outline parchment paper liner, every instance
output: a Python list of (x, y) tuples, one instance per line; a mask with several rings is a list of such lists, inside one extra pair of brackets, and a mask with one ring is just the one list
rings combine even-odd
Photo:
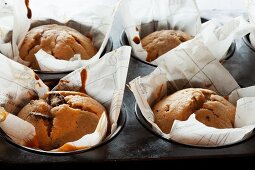
[[(108, 111), (109, 122), (107, 122), (107, 118), (105, 114), (101, 117), (97, 127), (94, 133), (83, 136), (82, 138), (76, 141), (67, 143), (54, 151), (58, 151), (63, 152), (72, 150), (88, 148), (98, 144), (103, 140), (106, 134), (108, 123), (110, 124), (110, 133), (112, 134), (116, 129), (122, 103), (124, 91), (130, 56), (131, 47), (124, 46), (110, 53), (108, 53), (97, 62), (86, 66), (74, 71), (62, 79), (61, 79), (59, 83), (53, 90), (70, 90), (77, 91), (84, 90), (92, 97), (104, 105)], [(41, 81), (31, 69), (12, 60), (0, 54), (0, 71), (0, 77), (1, 81), (0, 88), (0, 105), (5, 108), (6, 112), (0, 109), (0, 126), (5, 133), (17, 144), (22, 145), (34, 139), (35, 137), (35, 128), (29, 123), (15, 116), (23, 106), (27, 104), (31, 99), (35, 99), (37, 96), (41, 96), (48, 91), (48, 87)], [(86, 84), (82, 87), (81, 75), (81, 71), (85, 69), (87, 72), (87, 76)]]

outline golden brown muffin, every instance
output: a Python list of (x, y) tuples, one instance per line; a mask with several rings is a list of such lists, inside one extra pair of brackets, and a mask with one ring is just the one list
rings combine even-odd
[(53, 126), (50, 134), (52, 141), (51, 147), (53, 148), (57, 148), (63, 145), (67, 142), (74, 141), (79, 139), (86, 134), (89, 134), (94, 132), (98, 123), (99, 119), (97, 115), (93, 113), (88, 111), (84, 111), (80, 109), (74, 109), (67, 104), (62, 104), (62, 105), (55, 107), (51, 110), (52, 115), (54, 118), (53, 122)]
[(218, 128), (232, 128), (234, 124), (235, 112), (235, 106), (234, 106), (224, 98), (218, 95), (214, 92), (210, 90), (198, 88), (187, 88), (189, 89), (184, 89), (176, 92), (171, 95), (164, 98), (155, 105), (152, 109), (155, 116), (155, 122), (164, 133), (169, 133), (173, 124), (174, 120), (178, 120), (183, 121), (187, 120), (192, 113), (196, 113), (196, 119), (201, 122), (208, 126)]
[(182, 43), (193, 38), (188, 34), (184, 32), (176, 30), (162, 30), (160, 31), (156, 31), (148, 35), (141, 40), (142, 46), (147, 52), (148, 53), (147, 56), (146, 61), (150, 62), (156, 59), (160, 56), (176, 47)]
[(195, 112), (196, 116), (196, 119), (201, 122), (208, 126), (218, 128), (233, 128), (234, 124), (235, 114), (235, 106), (234, 106), (224, 98), (222, 96), (216, 95), (211, 95), (208, 101), (206, 101), (203, 105), (203, 107)]
[(19, 117), (29, 122), (35, 126), (36, 133), (39, 143), (39, 148), (45, 150), (50, 150), (55, 149), (63, 145), (68, 142), (74, 141), (79, 139), (83, 136), (94, 132), (101, 116), (103, 112), (106, 112), (105, 108), (98, 102), (87, 95), (82, 93), (77, 92), (59, 91), (53, 91), (48, 93), (41, 99), (37, 100), (33, 100), (22, 109), (18, 114)]
[(93, 45), (92, 41), (88, 38), (77, 31), (69, 27), (53, 24), (51, 25), (44, 25), (36, 27), (30, 30), (27, 34), (19, 50), (20, 57), (24, 60), (30, 62), (30, 67), (34, 69), (40, 69), (34, 54), (38, 52), (41, 48), (42, 49), (49, 54), (53, 55), (57, 59), (68, 60), (76, 54), (81, 54), (81, 59), (85, 60), (89, 59), (97, 53), (97, 49)]

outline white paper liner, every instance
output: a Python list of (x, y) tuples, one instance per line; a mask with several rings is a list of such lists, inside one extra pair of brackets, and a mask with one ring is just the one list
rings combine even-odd
[(201, 20), (200, 15), (198, 9), (194, 0), (158, 0), (130, 0), (126, 1), (122, 1), (120, 6), (120, 10), (125, 30), (129, 43), (132, 47), (133, 54), (142, 60), (146, 61), (147, 53), (142, 47), (141, 43), (137, 44), (133, 41), (133, 37), (139, 37), (140, 40), (149, 34), (153, 32), (158, 30), (169, 29), (174, 29), (181, 30), (188, 33), (192, 36), (195, 36), (199, 31), (201, 27)]
[[(249, 20), (251, 24), (255, 24), (255, 1), (253, 0), (247, 0), (248, 4), (247, 2), (248, 8), (248, 12)], [(255, 48), (255, 31), (252, 31), (249, 36), (250, 41), (253, 47)]]
[(5, 25), (0, 27), (0, 43), (2, 43), (6, 41), (10, 38), (7, 34), (8, 34), (8, 32), (12, 30), (13, 26), (12, 24), (13, 18), (12, 11), (13, 13), (12, 4), (10, 4), (10, 2), (5, 0), (1, 0), (0, 3), (0, 25)]
[(11, 42), (10, 44), (11, 38), (11, 31), (13, 28), (13, 19), (14, 21), (13, 14), (13, 3), (10, 3), (13, 1), (1, 0), (0, 3), (0, 53), (5, 54), (8, 56), (13, 56)]
[(14, 142), (19, 144), (24, 145), (30, 140), (33, 139), (36, 134), (34, 126), (26, 121), (25, 121), (14, 115), (10, 114), (8, 114), (6, 118), (3, 122), (0, 123), (0, 127)]
[[(0, 43), (0, 49), (1, 53), (2, 53), (10, 58), (23, 64), (28, 65), (29, 63), (21, 60), (18, 49), (21, 45), (25, 35), (29, 29), (32, 21), (32, 26), (57, 23), (66, 25), (73, 28), (77, 30), (86, 36), (92, 37), (93, 44), (95, 45), (98, 50), (97, 54), (92, 57), (91, 59), (87, 60), (76, 59), (75, 61), (71, 60), (67, 61), (57, 60), (52, 56), (53, 58), (49, 64), (48, 57), (45, 62), (43, 53), (37, 53), (36, 58), (37, 58), (42, 71), (68, 71), (73, 70), (79, 68), (87, 63), (89, 63), (97, 61), (105, 48), (109, 38), (112, 25), (115, 15), (117, 9), (119, 4), (116, 0), (110, 0), (107, 6), (104, 1), (93, 2), (89, 0), (83, 0), (63, 1), (57, 0), (53, 1), (49, 0), (44, 1), (30, 0), (30, 7), (32, 11), (32, 20), (27, 18), (27, 9), (23, 0), (14, 0), (13, 11), (12, 9), (13, 25), (13, 33), (12, 42), (16, 42), (11, 44), (12, 49), (10, 49), (10, 42), (4, 43)], [(5, 27), (5, 24), (0, 25), (0, 30)], [(3, 17), (8, 14), (3, 13)]]
[[(100, 119), (95, 132), (84, 136), (79, 140), (65, 144), (66, 145), (72, 146), (72, 150), (91, 147), (101, 142), (104, 138), (107, 132), (108, 122), (110, 124), (112, 134), (116, 130), (117, 122), (119, 116), (122, 103), (125, 85), (129, 62), (131, 49), (130, 47), (122, 47), (109, 53), (104, 56), (97, 62), (86, 66), (86, 67), (76, 70), (65, 77), (61, 80), (58, 86), (56, 86), (54, 90), (66, 90), (79, 91), (81, 87), (81, 83), (80, 72), (82, 69), (86, 69), (88, 77), (85, 86), (87, 94), (101, 103), (106, 107), (110, 122), (107, 121), (107, 117), (104, 113)], [(48, 87), (42, 83), (42, 81), (36, 77), (34, 73), (31, 69), (12, 60), (0, 54), (0, 78), (1, 82), (0, 87), (0, 104), (9, 113), (6, 118), (3, 118), (3, 114), (0, 109), (0, 126), (5, 133), (13, 139), (16, 143), (21, 145), (30, 140), (32, 140), (35, 134), (35, 130), (33, 126), (14, 115), (19, 112), (19, 110), (38, 94), (41, 96), (48, 91)], [(59, 148), (53, 151), (70, 151), (70, 146), (69, 149)], [(62, 83), (70, 81), (68, 83)], [(16, 128), (20, 128), (17, 131)]]
[[(255, 126), (255, 114), (254, 110), (255, 92), (255, 87), (252, 87), (241, 89), (237, 83), (227, 70), (223, 67), (206, 46), (200, 38), (196, 38), (184, 43), (167, 54), (157, 68), (150, 74), (142, 78), (138, 77), (129, 83), (130, 88), (134, 95), (141, 112), (146, 119), (152, 126), (153, 130), (160, 134), (165, 138), (173, 140), (180, 143), (196, 146), (212, 147), (232, 144), (245, 139), (251, 134)], [(211, 127), (207, 127), (201, 123), (195, 120), (193, 115), (186, 121), (175, 121), (170, 133), (168, 134), (163, 133), (154, 121), (154, 115), (151, 108), (157, 102), (164, 96), (171, 94), (176, 91), (190, 87), (196, 87), (210, 89), (223, 96), (229, 96), (231, 102), (236, 105), (235, 129), (216, 129)]]
[(216, 26), (219, 24), (215, 24), (215, 19), (210, 22), (203, 24), (203, 28), (201, 33), (196, 36), (201, 36), (203, 37), (203, 41), (208, 49), (209, 49), (214, 56), (215, 57), (219, 60), (221, 60), (227, 52), (231, 44), (235, 39), (242, 38), (242, 37), (250, 32), (255, 30), (255, 26), (249, 23), (242, 17), (236, 17), (221, 26)]
[[(48, 87), (37, 77), (33, 71), (25, 66), (18, 63), (0, 54), (0, 82), (1, 80), (0, 89), (0, 106), (4, 107), (7, 112), (15, 114), (26, 104), (33, 98), (36, 96), (41, 96), (48, 91)], [(5, 120), (0, 122), (0, 126), (5, 133), (17, 143), (24, 144), (28, 140), (32, 138), (35, 133), (34, 127), (30, 124), (15, 116), (11, 114), (8, 114)]]

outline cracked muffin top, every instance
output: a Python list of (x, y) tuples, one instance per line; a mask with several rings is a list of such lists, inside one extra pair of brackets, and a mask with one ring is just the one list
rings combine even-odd
[(147, 56), (146, 61), (151, 62), (156, 59), (160, 56), (176, 47), (182, 43), (193, 38), (188, 34), (184, 32), (177, 30), (162, 30), (160, 31), (156, 31), (148, 35), (141, 40), (142, 46), (147, 52), (148, 53)]
[(194, 113), (197, 120), (210, 127), (221, 128), (234, 128), (235, 110), (235, 106), (233, 105), (223, 97), (218, 95), (214, 92), (210, 90), (198, 88), (187, 88), (189, 89), (184, 89), (176, 92), (164, 98), (154, 105), (152, 109), (155, 116), (155, 122), (164, 133), (170, 133), (174, 120), (184, 121), (188, 119), (190, 115)]
[(31, 146), (37, 148), (44, 150), (50, 150), (58, 148), (68, 142), (76, 141), (82, 137), (87, 134), (93, 133), (97, 126), (99, 120), (103, 112), (106, 112), (105, 108), (98, 102), (92, 98), (85, 94), (77, 92), (57, 91), (53, 91), (48, 93), (41, 99), (37, 100), (33, 100), (29, 103), (18, 113), (18, 117), (29, 122), (34, 126), (36, 131), (36, 135), (38, 142), (37, 146)]
[(57, 59), (68, 60), (76, 54), (80, 54), (81, 59), (85, 60), (89, 59), (97, 53), (97, 50), (94, 46), (91, 40), (74, 29), (70, 28), (70, 27), (53, 24), (51, 25), (44, 25), (36, 27), (32, 29), (27, 33), (23, 42), (19, 50), (19, 54), (21, 58), (26, 61), (30, 62), (30, 67), (34, 69), (41, 70), (38, 64), (34, 54), (37, 53), (41, 49), (48, 53), (52, 55)]

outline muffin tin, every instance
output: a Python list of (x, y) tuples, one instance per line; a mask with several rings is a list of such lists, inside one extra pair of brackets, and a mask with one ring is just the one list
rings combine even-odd
[[(170, 163), (177, 160), (186, 161), (195, 160), (202, 161), (206, 159), (217, 158), (223, 159), (230, 158), (239, 158), (243, 157), (250, 158), (255, 156), (255, 136), (249, 139), (236, 144), (225, 147), (211, 149), (188, 146), (173, 142), (167, 141), (156, 135), (149, 128), (144, 128), (144, 123), (141, 123), (142, 117), (136, 117), (135, 106), (135, 100), (131, 91), (126, 87), (124, 95), (120, 119), (118, 125), (118, 130), (115, 134), (98, 146), (90, 149), (74, 152), (69, 154), (61, 153), (56, 156), (48, 155), (52, 153), (43, 152), (39, 153), (37, 151), (17, 145), (10, 141), (4, 134), (0, 140), (0, 161), (9, 164), (34, 164), (48, 163), (60, 165), (66, 165), (69, 163), (73, 163), (86, 164), (91, 163), (96, 166), (105, 163), (115, 164), (123, 162), (132, 161), (136, 162), (141, 161), (146, 161), (146, 162), (154, 160), (159, 161), (169, 161)], [(246, 87), (255, 84), (255, 78), (251, 73), (255, 72), (255, 60), (254, 58), (255, 52), (246, 46), (242, 40), (238, 39), (236, 42), (236, 49), (231, 57), (223, 63), (225, 67), (233, 76), (242, 87)], [(127, 79), (127, 83), (129, 82), (138, 76), (144, 76), (156, 69), (146, 63), (138, 62), (135, 58), (131, 58), (129, 68)], [(119, 33), (113, 35), (113, 42), (118, 43), (120, 31)], [(114, 49), (120, 45), (116, 45)], [(44, 78), (48, 78), (46, 74)]]

